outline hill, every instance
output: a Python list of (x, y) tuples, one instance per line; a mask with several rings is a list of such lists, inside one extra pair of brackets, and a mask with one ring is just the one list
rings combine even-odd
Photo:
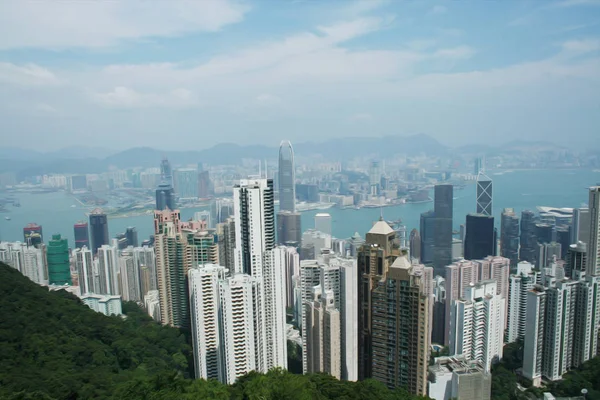
[(407, 400), (420, 399), (400, 389), (392, 391), (381, 383), (371, 380), (360, 382), (343, 382), (324, 374), (295, 375), (284, 370), (273, 370), (265, 374), (251, 373), (239, 379), (234, 385), (228, 386), (215, 381), (188, 379), (188, 365), (191, 365), (190, 349), (179, 329), (161, 326), (152, 320), (135, 303), (124, 303), (123, 308), (126, 318), (114, 316), (108, 317), (91, 310), (76, 297), (64, 291), (49, 292), (47, 288), (37, 285), (7, 265), (0, 263), (0, 399), (21, 400), (63, 400), (98, 399), (149, 400), (225, 399), (230, 400), (260, 399), (271, 400), (322, 400), (333, 399), (356, 400)]

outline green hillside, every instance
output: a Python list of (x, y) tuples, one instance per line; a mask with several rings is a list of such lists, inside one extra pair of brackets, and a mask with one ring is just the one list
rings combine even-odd
[(97, 399), (158, 400), (180, 399), (317, 400), (335, 399), (348, 400), (408, 400), (418, 398), (400, 390), (390, 391), (383, 384), (370, 380), (358, 383), (342, 382), (324, 374), (306, 375), (295, 375), (286, 371), (274, 370), (266, 374), (252, 373), (238, 380), (235, 385), (227, 386), (214, 381), (188, 379), (188, 366), (191, 362), (190, 348), (179, 330), (161, 326), (151, 319), (133, 303), (124, 303), (123, 310), (127, 317), (107, 317), (91, 310), (72, 295), (64, 291), (52, 292), (34, 283), (7, 265), (0, 263), (0, 399), (51, 399)]

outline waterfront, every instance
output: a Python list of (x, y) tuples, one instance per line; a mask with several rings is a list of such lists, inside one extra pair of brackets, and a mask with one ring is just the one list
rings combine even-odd
[[(580, 207), (588, 201), (588, 187), (600, 183), (600, 172), (588, 170), (521, 170), (496, 174), (492, 170), (489, 174), (494, 182), (494, 193), (493, 214), (499, 227), (499, 218), (502, 208), (511, 207), (519, 212), (525, 209), (535, 210), (535, 206), (572, 207)], [(20, 200), (21, 207), (8, 206), (10, 213), (0, 213), (0, 241), (23, 241), (22, 230), (28, 222), (35, 222), (43, 226), (44, 239), (47, 243), (53, 233), (59, 233), (68, 238), (70, 246), (73, 246), (73, 224), (80, 220), (87, 220), (86, 214), (92, 208), (83, 207), (70, 194), (62, 192), (40, 194), (18, 194), (14, 197)], [(332, 216), (334, 236), (342, 238), (350, 237), (356, 231), (363, 236), (383, 210), (385, 220), (402, 219), (408, 230), (419, 227), (419, 214), (432, 208), (433, 202), (425, 203), (410, 203), (382, 208), (342, 209), (314, 210), (302, 212), (302, 223), (303, 229), (313, 228), (314, 215), (320, 212), (328, 212)], [(136, 226), (140, 241), (149, 237), (153, 230), (153, 221), (151, 215), (109, 218), (109, 233), (111, 237), (131, 226)], [(456, 230), (464, 221), (466, 213), (475, 212), (475, 184), (467, 184), (465, 188), (454, 192), (454, 226)], [(208, 207), (181, 209), (182, 221), (191, 218), (195, 212), (208, 209)], [(5, 220), (6, 215), (12, 219)]]

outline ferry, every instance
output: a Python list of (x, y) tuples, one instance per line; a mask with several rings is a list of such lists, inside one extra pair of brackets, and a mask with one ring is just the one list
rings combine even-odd
[(6, 215), (5, 220), (11, 220), (11, 217), (7, 216)]

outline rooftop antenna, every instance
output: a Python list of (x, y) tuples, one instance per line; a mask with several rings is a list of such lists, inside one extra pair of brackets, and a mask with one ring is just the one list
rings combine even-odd
[(262, 177), (262, 168), (261, 170), (262, 165), (261, 160), (258, 160), (259, 168), (259, 177)]
[(268, 179), (268, 168), (267, 161), (265, 158), (264, 162), (265, 168), (265, 179)]
[(383, 217), (383, 205), (380, 204), (380, 219), (378, 220), (382, 221), (384, 220)]

